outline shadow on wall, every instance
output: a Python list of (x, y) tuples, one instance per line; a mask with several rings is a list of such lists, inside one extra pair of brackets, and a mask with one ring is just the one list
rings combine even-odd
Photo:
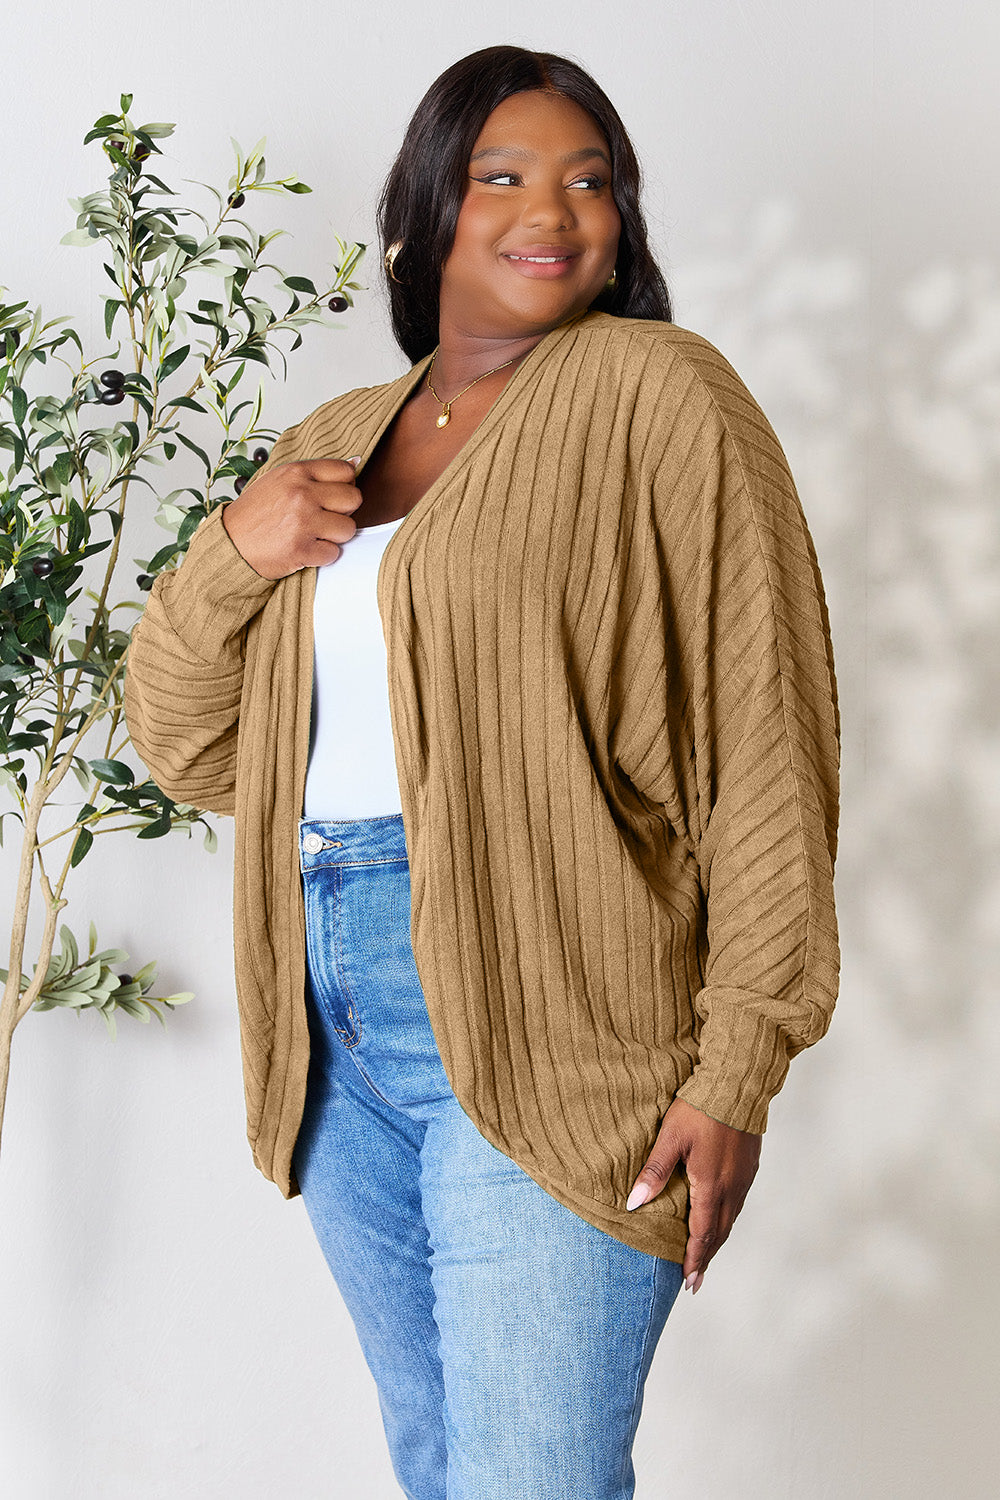
[(1000, 1201), (1000, 985), (1000, 318), (1000, 264), (980, 261), (958, 266), (932, 265), (905, 278), (886, 301), (879, 400), (872, 442), (869, 620), (869, 743), (862, 858), (868, 871), (862, 948), (870, 995), (867, 1040), (871, 1060), (889, 1059), (884, 1082), (873, 1067), (870, 1082), (882, 1089), (870, 1228), (881, 1260), (896, 1259), (918, 1293), (961, 1278), (972, 1240), (993, 1230)]
[[(836, 878), (844, 962), (839, 1007), (827, 1039), (794, 1061), (784, 1090), (774, 1104), (761, 1173), (772, 1185), (766, 1223), (749, 1202), (733, 1239), (733, 1275), (746, 1284), (750, 1339), (764, 1358), (786, 1367), (872, 1298), (902, 1315), (953, 1284), (965, 1260), (970, 1231), (984, 1239), (996, 1222), (1000, 1192), (1000, 950), (1000, 346), (1000, 263), (933, 264), (878, 286), (863, 250), (814, 250), (793, 205), (773, 201), (726, 230), (680, 275), (677, 320), (717, 341), (773, 422), (790, 462), (818, 551), (830, 605), (843, 719), (843, 817)], [(780, 1298), (762, 1297), (752, 1289), (777, 1284)]]

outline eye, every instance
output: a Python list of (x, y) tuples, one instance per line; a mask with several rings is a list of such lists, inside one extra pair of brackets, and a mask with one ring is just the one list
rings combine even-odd
[[(521, 181), (520, 174), (507, 171), (497, 171), (481, 177), (475, 177), (473, 180), (486, 184), (507, 185)], [(606, 186), (606, 180), (598, 174), (587, 174), (571, 182), (569, 186), (580, 184), (592, 191), (596, 191)]]

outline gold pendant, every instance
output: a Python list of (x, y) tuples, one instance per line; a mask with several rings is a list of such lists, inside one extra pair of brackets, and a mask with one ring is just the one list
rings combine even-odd
[(441, 429), (450, 422), (450, 404), (446, 404), (442, 412), (436, 420), (436, 425)]

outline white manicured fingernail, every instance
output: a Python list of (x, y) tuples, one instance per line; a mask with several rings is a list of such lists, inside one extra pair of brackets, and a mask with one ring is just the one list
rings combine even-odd
[(696, 1272), (691, 1272), (685, 1280), (684, 1285), (684, 1290), (690, 1290), (697, 1277), (698, 1273)]
[(643, 1182), (637, 1182), (633, 1188), (626, 1202), (626, 1210), (631, 1211), (646, 1202), (650, 1195), (651, 1191), (651, 1185)]

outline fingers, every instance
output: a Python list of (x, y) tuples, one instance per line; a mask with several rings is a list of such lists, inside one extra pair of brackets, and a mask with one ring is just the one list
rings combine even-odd
[(352, 485), (361, 456), (342, 459), (329, 458), (296, 460), (296, 465), (303, 478), (322, 483), (335, 483), (341, 485)]
[(655, 1144), (628, 1197), (626, 1207), (630, 1212), (655, 1198), (681, 1163), (689, 1183), (688, 1238), (683, 1265), (686, 1287), (694, 1293), (700, 1288), (707, 1266), (729, 1236), (756, 1173), (760, 1150), (760, 1137), (723, 1124), (676, 1098), (665, 1114)]
[[(688, 1238), (683, 1265), (686, 1289), (696, 1292), (701, 1285), (709, 1262), (728, 1236), (736, 1216), (721, 1185), (716, 1182), (692, 1180), (689, 1172), (689, 1195)], [(680, 1150), (669, 1135), (665, 1140), (662, 1133), (634, 1185), (625, 1207), (631, 1211), (657, 1196), (679, 1164)]]
[(308, 566), (321, 567), (337, 559), (342, 546), (358, 529), (351, 517), (364, 500), (361, 490), (354, 482), (360, 455), (349, 459), (307, 459), (278, 464), (257, 479), (227, 505), (223, 525), (243, 557), (263, 576), (275, 580)]
[(660, 1193), (679, 1164), (680, 1156), (680, 1145), (664, 1127), (660, 1132), (655, 1145), (634, 1184), (626, 1202), (626, 1209), (631, 1212)]
[(686, 1288), (696, 1293), (702, 1283), (705, 1272), (711, 1260), (727, 1239), (736, 1216), (722, 1191), (714, 1184), (700, 1184), (693, 1180), (690, 1184), (690, 1202), (688, 1222), (689, 1231), (683, 1266)]

